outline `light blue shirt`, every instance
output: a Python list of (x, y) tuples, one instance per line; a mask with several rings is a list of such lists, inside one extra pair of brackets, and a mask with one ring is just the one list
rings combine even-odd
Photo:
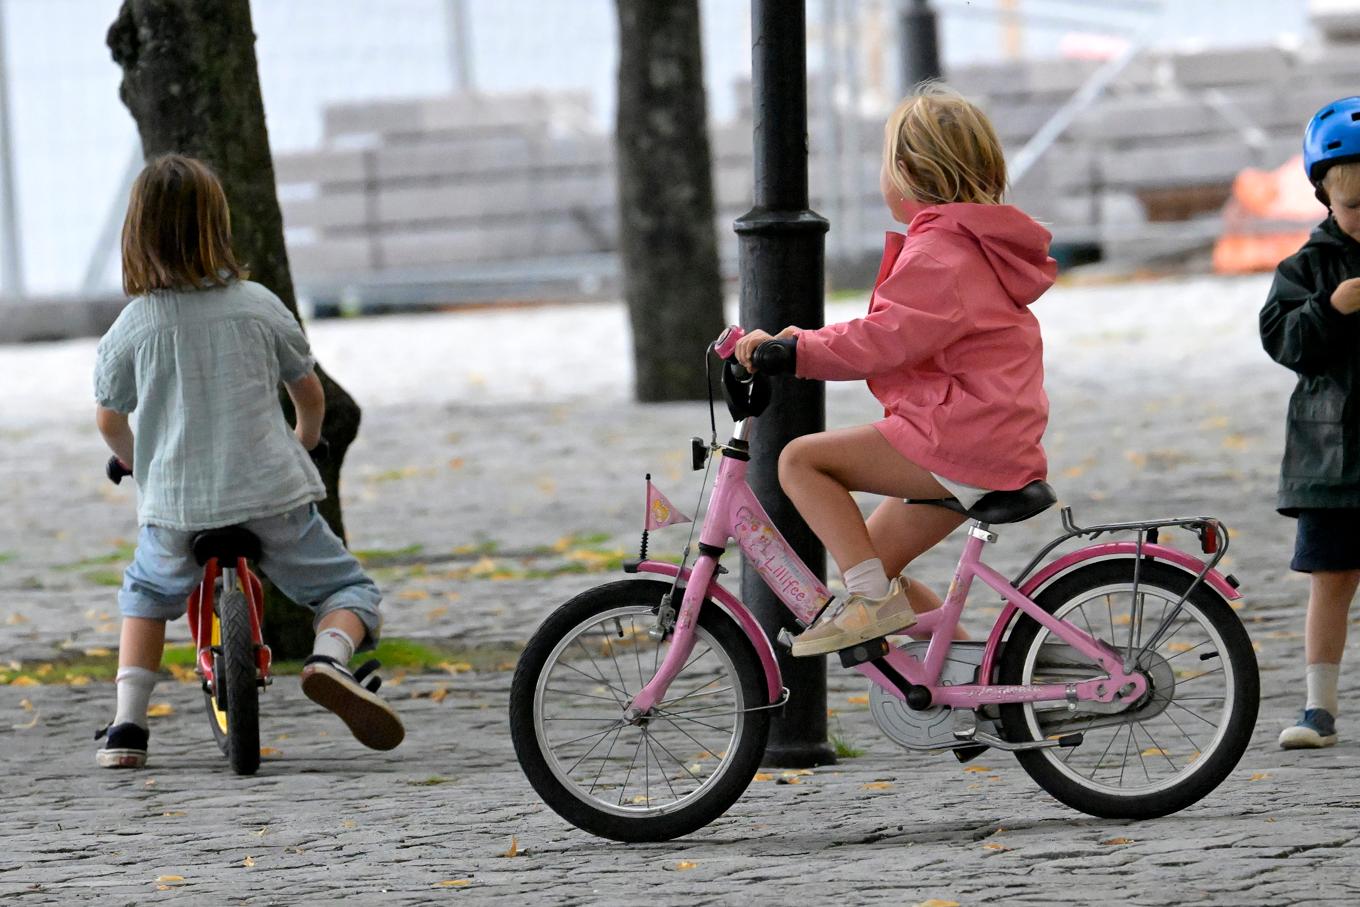
[(131, 300), (98, 345), (94, 382), (98, 405), (123, 413), (136, 413), (133, 473), (139, 489), (138, 523), (184, 530), (215, 528), (282, 513), (326, 497), (318, 471), (286, 422), (278, 395), (279, 383), (302, 379), (315, 365), (308, 342), (295, 318), (269, 289), (249, 281), (232, 281), (228, 286), (182, 291), (159, 291)]

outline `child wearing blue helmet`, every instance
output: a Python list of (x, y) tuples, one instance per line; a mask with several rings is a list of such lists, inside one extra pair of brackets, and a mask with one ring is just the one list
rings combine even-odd
[(1360, 234), (1360, 97), (1345, 97), (1321, 108), (1308, 123), (1304, 139), (1304, 166), (1329, 214), (1299, 251), (1279, 264), (1259, 322), (1262, 342), (1270, 356), (1299, 376), (1288, 407), (1286, 440), (1277, 505), (1280, 513), (1298, 519), (1292, 570), (1311, 574), (1305, 633), (1307, 699), (1298, 723), (1282, 732), (1278, 741), (1284, 749), (1326, 747), (1336, 744), (1337, 686), (1350, 606), (1360, 581), (1360, 382)]

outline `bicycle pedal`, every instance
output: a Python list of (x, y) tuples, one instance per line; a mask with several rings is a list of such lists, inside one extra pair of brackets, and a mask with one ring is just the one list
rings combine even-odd
[(890, 646), (885, 637), (878, 638), (869, 640), (839, 651), (840, 660), (843, 667), (849, 668), (884, 657), (890, 652)]
[(776, 646), (786, 652), (790, 651), (793, 643), (794, 635), (787, 629), (780, 629), (776, 636), (774, 641)]
[(960, 763), (966, 763), (976, 758), (990, 748), (981, 744), (971, 744), (957, 747), (952, 750), (953, 754)]

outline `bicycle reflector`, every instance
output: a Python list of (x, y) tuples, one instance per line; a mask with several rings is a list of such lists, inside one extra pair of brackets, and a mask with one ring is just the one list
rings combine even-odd
[(1202, 551), (1207, 554), (1215, 554), (1219, 549), (1219, 542), (1217, 524), (1212, 522), (1201, 523), (1198, 532), (1199, 539)]

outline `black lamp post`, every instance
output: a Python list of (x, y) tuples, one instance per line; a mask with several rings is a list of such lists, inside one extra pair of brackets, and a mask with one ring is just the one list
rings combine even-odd
[(909, 92), (921, 82), (942, 77), (942, 68), (940, 62), (937, 17), (928, 0), (904, 0), (899, 20), (901, 57), (905, 92)]
[[(804, 0), (752, 0), (752, 58), (754, 138), (754, 207), (734, 222), (739, 237), (740, 315), (742, 326), (775, 332), (791, 323), (804, 328), (822, 327), (824, 317), (824, 236), (830, 224), (809, 208), (806, 85), (806, 25)], [(751, 439), (752, 465), (749, 476), (752, 487), (791, 546), (820, 579), (825, 577), (825, 551), (780, 488), (777, 476), (778, 454), (792, 438), (825, 429), (823, 383), (779, 378), (771, 404), (756, 425)], [(782, 715), (774, 721), (766, 758), (767, 765), (805, 767), (833, 763), (836, 756), (827, 741), (825, 658), (793, 658), (782, 651), (778, 659), (791, 695)], [(792, 623), (788, 611), (754, 572), (743, 571), (742, 595), (772, 637)]]

